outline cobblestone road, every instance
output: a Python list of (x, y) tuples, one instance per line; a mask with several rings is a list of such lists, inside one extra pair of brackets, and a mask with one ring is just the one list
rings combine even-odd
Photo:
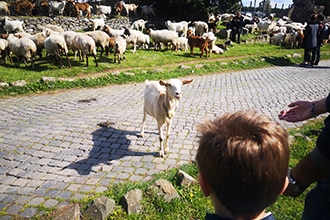
[[(75, 198), (79, 199), (93, 192), (102, 192), (111, 184), (123, 181), (142, 181), (151, 179), (153, 174), (188, 163), (194, 159), (197, 146), (196, 127), (204, 118), (212, 118), (228, 111), (253, 108), (265, 113), (276, 120), (278, 112), (287, 106), (290, 101), (325, 97), (330, 92), (330, 61), (323, 61), (319, 67), (311, 68), (304, 68), (296, 66), (266, 68), (237, 72), (191, 77), (195, 80), (183, 88), (183, 96), (173, 121), (172, 133), (170, 139), (170, 154), (164, 158), (157, 158), (158, 140), (156, 123), (151, 117), (147, 118), (145, 138), (137, 137), (141, 127), (144, 84), (117, 85), (94, 89), (83, 89), (52, 94), (4, 99), (0, 101), (0, 209), (4, 214), (0, 219), (9, 219), (15, 216), (27, 218), (40, 214), (35, 206), (56, 207)], [(108, 128), (99, 126), (100, 122), (112, 125)], [(297, 124), (288, 124), (281, 122), (284, 126), (297, 126)]]

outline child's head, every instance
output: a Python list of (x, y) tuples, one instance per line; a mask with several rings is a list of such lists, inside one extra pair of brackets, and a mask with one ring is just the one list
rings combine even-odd
[(211, 194), (228, 209), (233, 217), (238, 218), (252, 218), (258, 215), (267, 207), (273, 204), (277, 198), (283, 191), (287, 176), (289, 156), (289, 146), (288, 135), (285, 129), (265, 115), (254, 110), (225, 113), (222, 117), (202, 123), (199, 127), (200, 136), (199, 147), (196, 158), (200, 173), (200, 182), (202, 190), (206, 196)]

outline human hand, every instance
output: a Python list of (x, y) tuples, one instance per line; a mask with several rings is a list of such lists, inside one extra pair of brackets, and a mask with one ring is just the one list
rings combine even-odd
[(290, 104), (289, 105), (290, 108), (286, 110), (282, 110), (278, 116), (280, 120), (284, 120), (290, 122), (296, 122), (305, 120), (310, 118), (313, 117), (312, 112), (313, 102), (308, 100), (299, 100), (301, 101), (297, 101)]
[(284, 196), (289, 196), (293, 198), (295, 198), (299, 196), (299, 195), (303, 193), (303, 190), (302, 192), (298, 192), (293, 189), (292, 189), (290, 185), (289, 184), (283, 193)]

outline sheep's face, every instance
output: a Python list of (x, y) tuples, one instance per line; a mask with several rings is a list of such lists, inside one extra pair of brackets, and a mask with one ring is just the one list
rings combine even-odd
[(163, 81), (161, 80), (159, 81), (160, 85), (162, 85), (166, 87), (166, 92), (169, 97), (173, 99), (180, 100), (182, 96), (182, 87), (184, 84), (188, 84), (193, 81), (191, 80), (184, 80), (182, 81), (178, 79), (171, 79), (167, 81)]

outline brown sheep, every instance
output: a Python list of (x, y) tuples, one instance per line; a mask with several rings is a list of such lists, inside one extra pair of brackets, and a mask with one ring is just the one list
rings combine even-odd
[(198, 36), (194, 36), (191, 30), (189, 30), (187, 31), (188, 39), (188, 44), (190, 48), (190, 55), (194, 55), (193, 54), (194, 47), (198, 47), (199, 48), (201, 53), (200, 56), (201, 58), (205, 50), (206, 56), (207, 58), (208, 54), (208, 46), (209, 40), (206, 36), (206, 38)]
[(28, 11), (27, 15), (32, 16), (32, 10), (34, 9), (35, 5), (35, 3), (33, 3), (28, 0), (19, 0), (21, 1), (17, 1), (16, 5), (15, 10), (17, 13), (25, 15), (26, 14), (22, 14)]

